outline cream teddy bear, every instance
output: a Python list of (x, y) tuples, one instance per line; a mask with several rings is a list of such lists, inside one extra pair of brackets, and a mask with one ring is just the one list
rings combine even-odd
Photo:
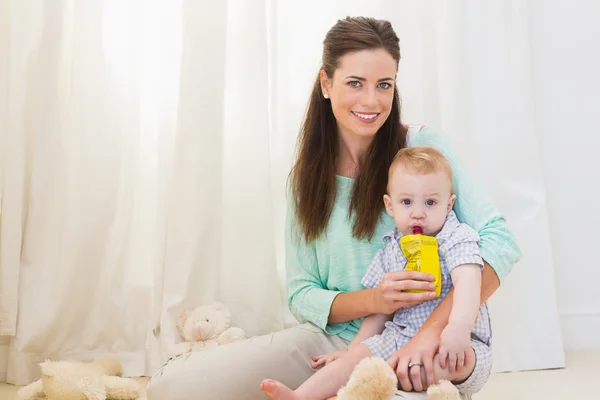
[[(362, 360), (354, 369), (346, 385), (339, 390), (337, 394), (337, 400), (392, 400), (398, 384), (397, 377), (393, 370), (389, 366), (386, 361), (381, 358), (375, 357), (371, 357)], [(432, 400), (460, 400), (460, 395), (458, 390), (450, 381), (441, 381), (436, 385), (429, 387), (427, 391), (427, 399)]]
[(41, 369), (42, 377), (37, 381), (20, 389), (17, 393), (17, 400), (36, 400), (40, 399), (57, 400), (138, 400), (142, 394), (139, 384), (133, 379), (120, 377), (122, 373), (122, 366), (118, 360), (110, 358), (100, 358), (89, 364), (74, 360), (52, 361), (46, 361), (39, 364)]
[(200, 306), (192, 310), (184, 312), (179, 319), (177, 326), (179, 332), (184, 342), (176, 344), (172, 346), (168, 355), (169, 358), (190, 352), (203, 350), (246, 339), (246, 334), (241, 328), (235, 327), (231, 327), (231, 314), (228, 308), (220, 303), (216, 302), (212, 304)]

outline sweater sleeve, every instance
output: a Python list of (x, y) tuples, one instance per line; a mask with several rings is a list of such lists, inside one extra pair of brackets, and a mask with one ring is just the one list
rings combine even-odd
[(501, 283), (508, 276), (513, 266), (521, 259), (521, 253), (514, 236), (507, 225), (505, 218), (486, 195), (483, 190), (468, 173), (461, 164), (459, 157), (444, 134), (433, 128), (425, 127), (416, 137), (412, 145), (417, 146), (429, 146), (441, 151), (449, 161), (452, 167), (454, 188), (457, 199), (454, 206), (454, 210), (459, 220), (475, 229), (480, 237), (481, 256), (495, 271)]
[(327, 326), (330, 310), (334, 299), (340, 292), (327, 289), (320, 276), (317, 256), (314, 242), (307, 244), (302, 237), (301, 232), (296, 222), (295, 214), (291, 201), (288, 201), (286, 214), (285, 235), (285, 257), (288, 305), (292, 314), (301, 323), (310, 322), (327, 332)]

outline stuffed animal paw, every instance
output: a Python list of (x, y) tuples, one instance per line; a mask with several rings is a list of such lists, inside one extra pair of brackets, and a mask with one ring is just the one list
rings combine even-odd
[(450, 382), (446, 380), (441, 380), (437, 385), (433, 385), (428, 388), (427, 393), (429, 400), (460, 400), (460, 394), (457, 388)]
[(338, 391), (337, 396), (337, 400), (392, 400), (397, 387), (397, 376), (383, 358), (371, 357), (362, 360), (354, 369), (347, 384)]

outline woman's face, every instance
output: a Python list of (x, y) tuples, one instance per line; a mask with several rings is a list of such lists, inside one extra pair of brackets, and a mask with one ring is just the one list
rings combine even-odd
[(330, 79), (322, 70), (321, 77), (321, 82), (323, 93), (329, 96), (334, 114), (336, 118), (339, 132), (342, 137), (353, 136), (372, 139), (391, 113), (397, 67), (397, 63), (389, 53), (381, 48), (375, 50), (365, 50), (346, 54), (340, 60), (339, 67)]

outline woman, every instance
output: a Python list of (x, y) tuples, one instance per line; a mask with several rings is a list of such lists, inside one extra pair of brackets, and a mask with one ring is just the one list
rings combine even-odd
[[(385, 276), (378, 288), (366, 290), (359, 284), (372, 257), (382, 247), (381, 238), (395, 223), (384, 213), (383, 204), (388, 168), (396, 152), (405, 146), (428, 145), (439, 149), (452, 163), (457, 201), (453, 209), (460, 220), (477, 230), (481, 239), (481, 251), (486, 264), (483, 272), (481, 300), (486, 302), (521, 255), (503, 218), (470, 180), (441, 134), (433, 128), (402, 125), (399, 99), (395, 79), (400, 58), (399, 41), (389, 22), (365, 18), (348, 18), (337, 22), (325, 36), (323, 54), (323, 65), (313, 87), (308, 110), (299, 139), (298, 155), (290, 177), (290, 191), (286, 229), (286, 264), (289, 307), (301, 325), (275, 333), (228, 345), (207, 352), (195, 353), (170, 361), (150, 380), (147, 397), (152, 400), (198, 398), (231, 400), (264, 398), (259, 386), (263, 378), (272, 378), (294, 388), (308, 378), (320, 363), (317, 356), (345, 348), (358, 330), (362, 318), (375, 312), (391, 313), (404, 306), (417, 304), (432, 298), (432, 293), (405, 293), (405, 289), (434, 289), (429, 277), (423, 274), (405, 271)], [(449, 318), (452, 297), (450, 293), (438, 306), (421, 331), (388, 361), (395, 368), (403, 390), (421, 391), (434, 382), (433, 361), (440, 339), (440, 335)], [(421, 378), (422, 369), (427, 375), (424, 383)]]

